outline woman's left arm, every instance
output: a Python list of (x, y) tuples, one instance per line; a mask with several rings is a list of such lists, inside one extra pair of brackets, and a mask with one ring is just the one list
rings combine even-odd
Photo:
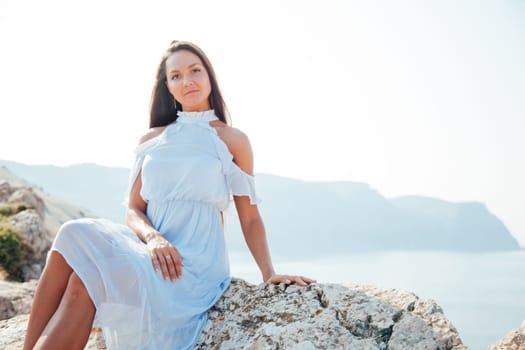
[[(305, 286), (316, 281), (312, 279), (301, 276), (287, 275), (277, 275), (274, 270), (268, 246), (265, 228), (257, 206), (250, 203), (249, 196), (234, 196), (234, 200), (244, 237), (249, 249), (259, 268), (264, 282), (294, 284)], [(253, 174), (253, 153), (247, 136), (239, 131), (234, 129), (235, 135), (228, 142), (230, 150), (233, 154), (235, 163), (245, 172), (251, 175)]]

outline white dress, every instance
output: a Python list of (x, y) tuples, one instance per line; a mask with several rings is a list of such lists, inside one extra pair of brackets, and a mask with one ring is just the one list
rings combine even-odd
[(140, 194), (147, 203), (147, 215), (156, 229), (177, 248), (183, 259), (182, 278), (173, 282), (164, 280), (160, 271), (155, 272), (145, 244), (126, 226), (103, 219), (80, 219), (67, 222), (60, 228), (51, 249), (59, 252), (83, 281), (96, 307), (94, 325), (102, 328), (108, 349), (191, 349), (198, 339), (207, 320), (207, 311), (220, 297), (227, 288), (231, 280), (220, 212), (226, 209), (233, 195), (249, 196), (251, 204), (257, 203), (253, 177), (243, 171), (233, 162), (231, 153), (209, 122), (218, 119), (212, 110), (203, 112), (179, 112), (177, 122), (166, 127), (160, 135), (138, 146), (136, 150), (136, 161), (130, 175), (130, 188), (141, 170), (142, 187)]

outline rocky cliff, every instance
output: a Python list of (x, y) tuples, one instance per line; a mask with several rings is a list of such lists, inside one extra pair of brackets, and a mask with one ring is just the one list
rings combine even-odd
[(525, 320), (519, 328), (511, 331), (502, 339), (490, 347), (489, 350), (525, 350)]
[[(210, 309), (208, 324), (194, 349), (337, 349), (370, 350), (382, 349), (397, 350), (454, 350), (467, 349), (463, 344), (456, 330), (444, 314), (442, 309), (433, 300), (422, 300), (412, 293), (398, 290), (365, 285), (349, 284), (342, 285), (330, 284), (317, 284), (306, 288), (281, 285), (276, 286), (263, 284), (256, 286), (235, 278), (230, 287), (216, 305)], [(0, 282), (0, 316), (10, 318), (0, 321), (0, 348), (8, 350), (22, 348), (31, 300), (36, 285), (35, 281), (28, 283)], [(525, 350), (525, 321), (520, 328), (512, 331), (499, 342), (491, 346), (489, 350)], [(85, 350), (105, 349), (103, 338), (99, 330), (94, 329)]]
[(30, 187), (15, 187), (4, 181), (0, 183), (0, 266), (7, 278), (25, 281), (39, 278), (45, 258), (46, 253), (51, 245), (51, 236), (44, 226), (45, 212), (44, 202), (39, 196), (35, 195)]
[(258, 286), (248, 284), (241, 280), (234, 280), (222, 299), (210, 310), (208, 324), (196, 347), (204, 349), (218, 348), (223, 349), (392, 349), (465, 349), (455, 328), (445, 316), (441, 308), (433, 300), (422, 300), (412, 293), (371, 286), (351, 284), (344, 285), (328, 284), (318, 284), (307, 287), (262, 284)]
[(55, 232), (62, 223), (68, 220), (89, 215), (87, 211), (53, 197), (38, 189), (33, 187), (4, 168), (0, 168), (0, 279), (8, 278), (13, 280), (26, 281), (39, 278), (41, 273), (44, 262)]
[[(433, 300), (422, 300), (412, 293), (392, 289), (352, 284), (345, 285), (319, 284), (306, 287), (262, 284), (257, 286), (235, 278), (229, 289), (209, 313), (209, 320), (204, 331), (195, 348), (202, 349), (351, 349), (359, 350), (386, 349), (394, 350), (419, 349), (461, 350), (465, 348), (455, 328), (445, 316), (441, 308)], [(0, 349), (19, 349), (23, 342), (27, 315), (20, 315), (0, 322)], [(86, 349), (104, 348), (103, 343), (96, 344), (100, 333), (94, 332)], [(28, 310), (18, 305), (19, 310)]]

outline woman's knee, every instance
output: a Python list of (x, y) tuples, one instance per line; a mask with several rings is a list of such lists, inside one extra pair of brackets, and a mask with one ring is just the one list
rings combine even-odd
[(93, 219), (87, 218), (78, 219), (70, 220), (61, 225), (56, 235), (69, 234), (75, 234), (82, 233), (88, 231), (93, 225)]
[(70, 244), (81, 244), (82, 241), (92, 234), (97, 232), (99, 229), (96, 222), (96, 219), (88, 218), (82, 218), (68, 221), (61, 226), (58, 231), (54, 240), (53, 247), (60, 247), (64, 248), (64, 243), (66, 247)]

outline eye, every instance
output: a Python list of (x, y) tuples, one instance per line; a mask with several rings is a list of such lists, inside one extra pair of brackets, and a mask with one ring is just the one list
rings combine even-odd
[(191, 71), (194, 73), (198, 73), (201, 72), (201, 68), (195, 68)]
[(180, 74), (179, 74), (175, 73), (177, 74), (172, 75), (170, 79), (173, 80), (177, 80), (180, 76)]

